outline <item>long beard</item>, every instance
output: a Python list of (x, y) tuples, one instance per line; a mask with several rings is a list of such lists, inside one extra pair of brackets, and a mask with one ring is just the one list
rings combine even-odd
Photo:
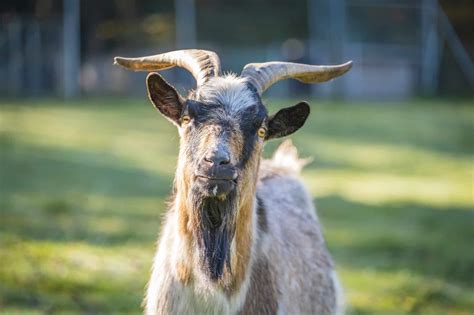
[(230, 256), (230, 245), (235, 233), (235, 217), (237, 206), (236, 192), (232, 192), (223, 200), (216, 198), (204, 197), (196, 191), (192, 191), (191, 198), (193, 205), (193, 215), (195, 218), (195, 224), (194, 237), (196, 238), (199, 249), (199, 256), (202, 270), (209, 276), (211, 280), (218, 280), (223, 274), (225, 266), (229, 272), (231, 271)]

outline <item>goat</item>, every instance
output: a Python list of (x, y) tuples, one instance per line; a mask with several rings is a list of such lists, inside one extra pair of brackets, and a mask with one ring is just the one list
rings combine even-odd
[(148, 96), (157, 110), (178, 127), (180, 138), (180, 147), (172, 198), (161, 232), (144, 303), (145, 314), (338, 314), (343, 312), (338, 281), (322, 233), (311, 198), (298, 176), (305, 161), (298, 158), (297, 149), (289, 142), (283, 142), (271, 160), (261, 160), (264, 141), (287, 136), (302, 127), (311, 111), (308, 103), (302, 102), (269, 115), (261, 99), (262, 93), (277, 81), (290, 78), (306, 83), (324, 82), (348, 72), (351, 62), (335, 66), (318, 66), (281, 62), (271, 62), (246, 65), (240, 76), (233, 74), (221, 75), (219, 58), (215, 52), (191, 49), (138, 58), (115, 57), (115, 63), (131, 70), (157, 71), (177, 66), (189, 70), (197, 82), (197, 87), (185, 99), (157, 73), (153, 72), (146, 77)]

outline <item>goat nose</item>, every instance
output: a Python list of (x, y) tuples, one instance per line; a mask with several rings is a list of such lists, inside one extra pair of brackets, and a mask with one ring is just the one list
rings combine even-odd
[(205, 156), (204, 159), (207, 163), (218, 166), (223, 165), (229, 164), (230, 162), (230, 157), (228, 153), (220, 150), (221, 151), (214, 152), (213, 154)]

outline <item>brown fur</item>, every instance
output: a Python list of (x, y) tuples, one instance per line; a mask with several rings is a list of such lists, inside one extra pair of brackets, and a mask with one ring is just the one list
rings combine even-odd
[(230, 140), (230, 149), (232, 150), (233, 156), (238, 156), (240, 152), (242, 152), (243, 145), (244, 141), (241, 134), (239, 133), (234, 133)]
[(257, 237), (256, 233), (253, 229), (253, 222), (254, 198), (256, 191), (256, 179), (259, 163), (261, 151), (261, 146), (257, 147), (248, 163), (243, 177), (245, 180), (241, 187), (241, 199), (242, 205), (239, 210), (236, 225), (236, 236), (235, 234), (236, 250), (233, 265), (233, 269), (234, 271), (232, 285), (227, 291), (229, 295), (238, 290), (245, 278), (249, 265), (252, 247), (252, 239)]
[(236, 235), (235, 234), (236, 250), (232, 262), (232, 270), (233, 268), (232, 281), (230, 287), (226, 289), (227, 294), (231, 295), (240, 288), (241, 285), (245, 278), (251, 255), (251, 248), (253, 233), (252, 225), (253, 205), (252, 199), (240, 208), (237, 220)]
[(179, 281), (186, 285), (191, 281), (191, 271), (189, 267), (182, 262), (179, 262), (177, 265), (177, 274)]

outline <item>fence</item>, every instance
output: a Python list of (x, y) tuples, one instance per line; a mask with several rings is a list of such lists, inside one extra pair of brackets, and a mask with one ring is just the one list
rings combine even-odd
[[(269, 92), (276, 96), (294, 96), (302, 94), (311, 94), (323, 97), (337, 97), (349, 99), (402, 99), (424, 94), (437, 94), (440, 89), (441, 64), (446, 60), (444, 40), (456, 61), (468, 91), (474, 88), (474, 66), (445, 15), (435, 0), (406, 1), (346, 0), (318, 1), (308, 0), (307, 7), (308, 38), (289, 38), (283, 41), (254, 46), (231, 45), (197, 41), (199, 46), (216, 50), (222, 58), (224, 69), (240, 72), (245, 63), (268, 60), (284, 60), (320, 64), (331, 64), (354, 60), (354, 66), (350, 74), (330, 84), (307, 87), (286, 81), (278, 84)], [(92, 55), (79, 56), (80, 47), (74, 39), (75, 28), (78, 24), (72, 9), (65, 6), (65, 16), (41, 22), (30, 16), (17, 16), (2, 22), (0, 30), (0, 95), (13, 97), (26, 96), (75, 95), (75, 86), (84, 94), (105, 94), (130, 95), (143, 93), (143, 74), (133, 74), (122, 71), (112, 66), (112, 58), (116, 53), (134, 55), (157, 53), (156, 48), (111, 49)], [(177, 0), (176, 13), (177, 45), (183, 47), (188, 42), (196, 42), (180, 24), (197, 31), (192, 25), (199, 24), (199, 20), (187, 25), (191, 12), (186, 10), (183, 2), (194, 0)], [(168, 75), (182, 90), (192, 85), (192, 79), (181, 71), (172, 69)], [(175, 49), (172, 45), (160, 47), (160, 51)], [(75, 4), (78, 0), (65, 0), (64, 3)]]

